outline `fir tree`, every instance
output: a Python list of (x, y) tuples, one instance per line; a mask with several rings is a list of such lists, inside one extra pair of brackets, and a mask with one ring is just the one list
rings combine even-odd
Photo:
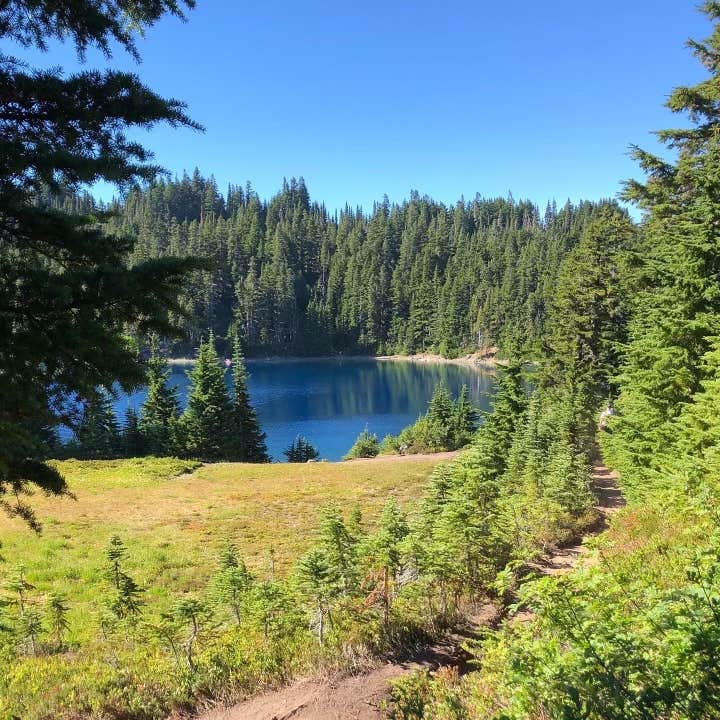
[(196, 364), (188, 374), (191, 383), (186, 409), (181, 418), (181, 423), (185, 455), (207, 462), (214, 462), (229, 458), (230, 449), (233, 409), (225, 380), (225, 369), (221, 367), (215, 347), (214, 335), (211, 333), (207, 342), (200, 343)]
[[(129, 326), (143, 334), (153, 330), (170, 336), (181, 331), (175, 320), (183, 315), (178, 296), (188, 272), (206, 265), (189, 258), (154, 258), (135, 264), (127, 263), (135, 240), (99, 226), (108, 216), (93, 207), (58, 210), (42, 200), (102, 180), (125, 187), (154, 178), (160, 168), (147, 161), (153, 156), (126, 133), (128, 129), (161, 123), (200, 128), (186, 116), (182, 103), (160, 97), (142, 84), (135, 74), (110, 70), (66, 75), (56, 68), (33, 70), (8, 55), (0, 56), (0, 84), (9, 90), (0, 101), (0, 131), (4, 147), (0, 160), (0, 212), (4, 229), (0, 243), (0, 332), (4, 340), (0, 349), (0, 494), (20, 497), (30, 482), (53, 494), (66, 490), (59, 472), (44, 464), (34, 428), (63, 423), (67, 398), (92, 399), (99, 386), (111, 387), (117, 380), (127, 389), (142, 381), (142, 370), (126, 334)], [(129, 5), (123, 2), (5, 3), (0, 10), (0, 33), (8, 41), (45, 50), (50, 40), (69, 41), (83, 61), (87, 48), (95, 46), (109, 55), (114, 48), (124, 49), (139, 60), (134, 36), (167, 13), (181, 15), (181, 5), (173, 0), (141, 1)], [(3, 497), (0, 507), (33, 521), (32, 510), (21, 501), (13, 504)], [(118, 102), (119, 96), (133, 101)]]
[(452, 398), (445, 384), (441, 382), (435, 388), (429, 404), (429, 408), (426, 417), (432, 422), (443, 428), (451, 428), (453, 421), (453, 417), (454, 411)]
[(62, 594), (54, 593), (50, 595), (48, 602), (48, 613), (47, 615), (48, 629), (54, 641), (56, 650), (63, 651), (65, 643), (64, 640), (69, 627), (67, 616), (69, 610), (66, 599)]
[(330, 613), (332, 600), (336, 597), (339, 591), (339, 579), (323, 549), (319, 547), (311, 549), (300, 558), (295, 569), (296, 581), (302, 593), (307, 597), (314, 609), (318, 643), (323, 646), (325, 634), (325, 619)]
[(359, 458), (371, 458), (377, 456), (380, 450), (380, 446), (378, 440), (377, 435), (371, 434), (366, 427), (355, 441), (353, 445), (343, 459), (348, 460)]
[(157, 455), (170, 455), (176, 453), (178, 427), (179, 407), (176, 388), (168, 383), (170, 372), (166, 364), (158, 354), (156, 339), (153, 339), (147, 370), (147, 394), (141, 409), (141, 414), (138, 425), (148, 447), (149, 453)]
[(369, 568), (379, 572), (379, 584), (383, 613), (383, 620), (386, 628), (389, 624), (392, 597), (392, 586), (397, 572), (401, 566), (402, 550), (401, 543), (407, 535), (409, 530), (405, 515), (399, 506), (395, 498), (391, 497), (384, 506), (377, 529), (374, 534), (368, 537), (361, 551), (365, 561)]
[(237, 623), (240, 624), (242, 619), (241, 612), (242, 604), (247, 594), (253, 586), (254, 578), (239, 555), (235, 545), (229, 543), (224, 549), (220, 557), (218, 570), (214, 579), (214, 586), (216, 597), (223, 603), (229, 606)]
[(111, 397), (107, 392), (99, 391), (85, 404), (81, 420), (76, 432), (78, 452), (81, 457), (104, 459), (116, 457), (121, 449), (121, 438), (120, 431), (114, 411)]
[(286, 457), (289, 463), (302, 463), (318, 459), (319, 453), (316, 448), (309, 443), (303, 436), (299, 435), (283, 453)]
[(250, 462), (270, 462), (265, 441), (266, 435), (261, 431), (255, 410), (250, 401), (247, 383), (247, 373), (239, 339), (236, 334), (233, 343), (232, 370), (233, 384), (232, 411), (234, 424), (233, 431), (233, 436), (230, 441), (232, 459)]
[(118, 621), (128, 620), (132, 626), (136, 624), (142, 610), (144, 591), (125, 570), (124, 563), (127, 557), (127, 550), (121, 539), (117, 536), (112, 536), (106, 550), (107, 566), (106, 575), (110, 583), (111, 588), (110, 593), (105, 600), (105, 605), (109, 614), (111, 627), (115, 626)]
[(657, 136), (678, 154), (676, 160), (671, 162), (635, 147), (634, 154), (647, 176), (646, 182), (631, 181), (626, 184), (625, 195), (647, 213), (641, 249), (640, 287), (633, 303), (628, 344), (619, 379), (623, 387), (604, 443), (622, 476), (627, 478), (626, 493), (640, 496), (664, 485), (668, 479), (665, 465), (678, 463), (678, 417), (684, 413), (688, 422), (692, 413), (687, 409), (696, 396), (708, 410), (713, 405), (707, 393), (713, 385), (714, 362), (708, 363), (720, 330), (720, 297), (717, 274), (720, 258), (716, 234), (720, 218), (717, 179), (720, 173), (720, 74), (717, 59), (720, 49), (720, 4), (709, 1), (703, 7), (708, 17), (716, 23), (708, 41), (690, 43), (695, 54), (712, 76), (694, 86), (675, 88), (667, 104), (673, 112), (686, 114), (690, 121), (688, 128), (663, 130)]
[(346, 523), (342, 513), (336, 505), (330, 505), (321, 511), (320, 516), (318, 544), (324, 553), (330, 568), (339, 581), (344, 592), (349, 595), (356, 587), (358, 582), (357, 547), (362, 535), (360, 527), (360, 517), (357, 513), (351, 514), (350, 522)]
[(454, 447), (459, 448), (468, 444), (471, 440), (477, 428), (479, 419), (477, 411), (470, 401), (467, 385), (463, 385), (453, 410), (453, 419), (452, 424), (454, 436), (453, 441)]
[(128, 407), (126, 411), (125, 420), (122, 432), (121, 442), (122, 454), (127, 457), (141, 457), (147, 453), (147, 445), (145, 436), (140, 430), (138, 417), (136, 412), (133, 407)]

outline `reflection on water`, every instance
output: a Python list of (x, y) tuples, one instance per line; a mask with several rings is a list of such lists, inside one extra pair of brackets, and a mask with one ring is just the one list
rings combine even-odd
[[(494, 385), (494, 375), (486, 370), (469, 366), (383, 361), (371, 359), (333, 359), (289, 361), (248, 361), (250, 395), (267, 437), (269, 452), (275, 460), (284, 460), (282, 452), (298, 434), (303, 434), (318, 448), (322, 457), (331, 460), (339, 460), (365, 426), (380, 437), (390, 433), (397, 433), (424, 412), (436, 384), (443, 380), (455, 395), (464, 383), (477, 407), (487, 410)], [(185, 402), (189, 383), (186, 373), (187, 367), (173, 366), (171, 382), (178, 387), (181, 403)], [(116, 411), (122, 416), (129, 405), (138, 408), (144, 400), (145, 392), (141, 391), (129, 396), (121, 395), (115, 403)], [(226, 380), (231, 384), (229, 371)]]

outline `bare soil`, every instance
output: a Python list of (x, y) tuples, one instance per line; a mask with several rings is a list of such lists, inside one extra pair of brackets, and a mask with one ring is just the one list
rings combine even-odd
[[(468, 619), (466, 626), (459, 629), (446, 640), (428, 648), (404, 662), (388, 662), (360, 675), (330, 679), (304, 679), (284, 688), (254, 697), (229, 708), (211, 710), (200, 716), (199, 720), (383, 720), (382, 701), (388, 696), (389, 682), (418, 669), (436, 670), (441, 667), (457, 667), (462, 673), (466, 668), (468, 657), (462, 646), (464, 641), (475, 636), (480, 628), (495, 625), (501, 617), (501, 609), (491, 604), (479, 606)], [(599, 534), (607, 525), (610, 516), (625, 504), (616, 483), (617, 475), (598, 462), (593, 469), (593, 483), (598, 502), (597, 507), (601, 520), (589, 535)], [(545, 559), (538, 569), (541, 574), (561, 575), (577, 567), (587, 553), (586, 545), (578, 544), (557, 550)], [(520, 622), (528, 620), (533, 616), (529, 613), (520, 611), (513, 619)]]

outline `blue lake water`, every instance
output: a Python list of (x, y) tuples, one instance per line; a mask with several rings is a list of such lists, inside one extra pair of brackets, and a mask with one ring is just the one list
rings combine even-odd
[[(361, 359), (324, 359), (276, 361), (247, 360), (251, 401), (257, 411), (262, 428), (266, 432), (269, 452), (274, 460), (284, 461), (283, 450), (301, 433), (319, 450), (321, 458), (338, 461), (348, 450), (357, 436), (366, 426), (381, 439), (388, 433), (396, 434), (427, 410), (428, 402), (436, 385), (443, 380), (455, 396), (463, 385), (467, 385), (472, 400), (479, 409), (487, 410), (494, 387), (494, 374), (484, 369), (469, 366)], [(180, 402), (184, 404), (188, 389), (187, 366), (173, 365), (170, 382), (178, 387)], [(121, 419), (129, 405), (139, 410), (146, 393), (142, 390), (130, 395), (120, 395), (115, 402), (116, 411)], [(229, 371), (226, 382), (232, 384)]]

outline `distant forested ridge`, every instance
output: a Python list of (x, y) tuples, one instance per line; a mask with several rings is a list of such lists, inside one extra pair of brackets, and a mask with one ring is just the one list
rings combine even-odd
[[(533, 354), (542, 342), (548, 305), (553, 296), (561, 261), (578, 242), (584, 228), (609, 201), (547, 206), (544, 212), (531, 202), (506, 199), (459, 201), (451, 207), (414, 193), (403, 204), (377, 203), (369, 214), (348, 208), (335, 215), (311, 199), (303, 179), (290, 181), (267, 203), (249, 186), (231, 186), (221, 195), (213, 178), (205, 178), (196, 170), (192, 175), (130, 191), (122, 201), (112, 203), (111, 231), (137, 239), (131, 262), (157, 257), (195, 255), (215, 259), (214, 271), (196, 273), (185, 292), (187, 338), (168, 347), (173, 355), (191, 354), (211, 328), (222, 352), (225, 340), (237, 329), (246, 354), (412, 353), (432, 350), (448, 356), (495, 346)], [(71, 197), (51, 200), (76, 212), (93, 210), (92, 199)]]

